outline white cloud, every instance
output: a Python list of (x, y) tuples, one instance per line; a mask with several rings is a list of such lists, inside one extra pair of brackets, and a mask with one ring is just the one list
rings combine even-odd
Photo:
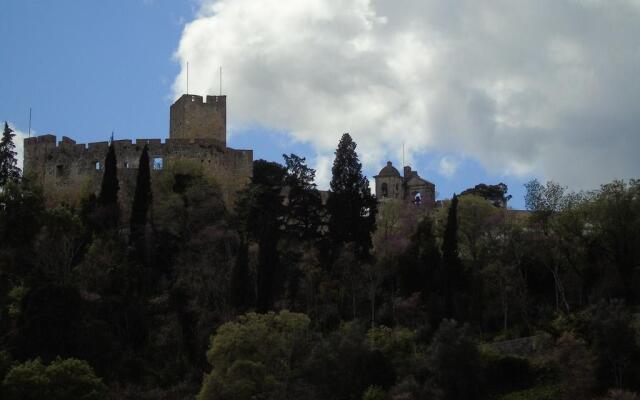
[(315, 181), (319, 188), (324, 189), (328, 188), (331, 178), (331, 174), (333, 159), (332, 157), (325, 155), (316, 157), (313, 167), (316, 170)]
[(614, 178), (627, 178), (640, 173), (640, 160), (635, 154), (640, 145), (640, 79), (640, 8), (637, 1), (551, 0), (516, 2), (507, 0), (442, 2), (437, 0), (203, 0), (197, 18), (185, 27), (176, 56), (183, 68), (174, 83), (174, 97), (185, 91), (187, 61), (190, 65), (190, 93), (218, 93), (218, 67), (223, 66), (223, 90), (228, 96), (230, 129), (241, 130), (252, 123), (289, 133), (297, 140), (311, 143), (317, 151), (318, 177), (326, 180), (324, 173), (341, 134), (348, 130), (356, 140), (361, 159), (366, 166), (380, 166), (388, 156), (398, 156), (403, 142), (407, 144), (407, 160), (422, 152), (435, 151), (475, 158), (492, 173), (512, 175), (537, 174), (578, 188), (591, 187)]
[(456, 172), (459, 165), (459, 162), (451, 157), (445, 156), (440, 159), (439, 164), (439, 172), (447, 178), (451, 178)]

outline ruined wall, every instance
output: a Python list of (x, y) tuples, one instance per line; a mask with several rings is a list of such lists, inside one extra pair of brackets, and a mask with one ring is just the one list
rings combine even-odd
[(223, 147), (226, 146), (226, 96), (206, 96), (206, 102), (203, 102), (203, 96), (190, 95), (184, 94), (170, 107), (170, 139), (193, 139), (198, 138), (213, 139), (219, 141)]
[[(122, 204), (129, 204), (134, 192), (139, 158), (145, 143), (149, 148), (150, 163), (152, 171), (158, 171), (169, 167), (178, 160), (187, 160), (201, 165), (205, 173), (213, 178), (220, 186), (227, 206), (232, 206), (237, 191), (242, 189), (249, 182), (252, 175), (253, 152), (249, 150), (237, 150), (224, 147), (217, 139), (167, 139), (164, 143), (159, 139), (138, 139), (134, 142), (127, 140), (115, 140), (114, 144), (118, 166), (118, 175), (121, 189), (120, 200)], [(55, 135), (45, 135), (26, 139), (24, 143), (24, 174), (33, 176), (42, 186), (48, 199), (55, 201), (77, 200), (81, 191), (88, 191), (98, 192), (104, 168), (104, 161), (108, 147), (108, 142), (77, 144), (71, 139), (65, 137), (57, 144)]]

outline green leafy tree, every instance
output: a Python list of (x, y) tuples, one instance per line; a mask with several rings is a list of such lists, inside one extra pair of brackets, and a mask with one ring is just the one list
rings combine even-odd
[(292, 389), (293, 381), (302, 358), (301, 351), (305, 349), (308, 338), (310, 320), (305, 314), (292, 313), (285, 310), (277, 314), (272, 312), (265, 314), (249, 313), (221, 326), (212, 338), (211, 345), (206, 358), (213, 367), (212, 372), (205, 376), (198, 400), (222, 399), (287, 399)]
[(17, 154), (13, 140), (15, 136), (12, 129), (9, 127), (7, 122), (5, 121), (4, 131), (0, 143), (0, 188), (5, 186), (8, 182), (20, 180), (21, 171), (17, 164)]
[(307, 380), (312, 383), (318, 397), (323, 398), (360, 400), (366, 389), (373, 385), (378, 386), (386, 390), (390, 389), (396, 381), (396, 375), (392, 363), (379, 349), (370, 349), (365, 340), (365, 325), (355, 322), (344, 323), (326, 338), (315, 344), (306, 363), (306, 372)]
[(378, 386), (369, 386), (365, 392), (363, 393), (362, 400), (388, 400), (389, 396), (385, 390)]
[(590, 228), (587, 238), (592, 238), (594, 243), (593, 249), (588, 256), (597, 263), (598, 270), (602, 270), (604, 266), (610, 266), (618, 275), (616, 281), (620, 290), (616, 297), (623, 297), (628, 304), (638, 304), (640, 300), (640, 270), (638, 266), (640, 262), (640, 180), (636, 179), (625, 182), (617, 180), (602, 186), (590, 203), (587, 215), (588, 219), (584, 225)]
[(362, 173), (362, 167), (355, 150), (357, 145), (346, 132), (342, 137), (335, 152), (335, 157), (332, 169), (332, 179), (330, 183), (331, 191), (327, 205), (329, 216), (329, 230), (332, 240), (339, 244), (352, 242), (356, 244), (358, 254), (360, 258), (367, 258), (372, 244), (372, 233), (375, 229), (376, 224), (377, 204), (375, 197), (371, 194), (368, 181)]
[(492, 204), (495, 207), (499, 207), (506, 208), (508, 202), (512, 197), (511, 195), (507, 195), (508, 188), (506, 184), (500, 183), (496, 185), (479, 184), (460, 193), (460, 196), (471, 195), (481, 197)]
[(43, 365), (41, 360), (38, 359), (14, 366), (8, 373), (3, 382), (4, 393), (8, 400), (67, 400), (71, 399), (78, 400), (99, 400), (107, 398), (107, 389), (100, 378), (96, 377), (91, 367), (84, 361), (76, 359), (57, 359), (47, 366)]
[(481, 371), (481, 365), (478, 350), (469, 332), (468, 326), (459, 326), (456, 321), (444, 319), (441, 323), (428, 349), (427, 361), (431, 374), (431, 384), (441, 389), (446, 400), (463, 400), (481, 397), (481, 388), (479, 378)]
[(594, 309), (589, 328), (589, 333), (592, 345), (599, 359), (599, 371), (607, 384), (622, 389), (638, 382), (637, 363), (640, 359), (640, 350), (635, 340), (635, 333), (631, 325), (631, 315), (622, 302), (618, 301), (607, 302), (601, 301)]

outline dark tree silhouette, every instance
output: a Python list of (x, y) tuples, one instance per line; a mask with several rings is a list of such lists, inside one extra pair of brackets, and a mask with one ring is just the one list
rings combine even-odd
[(442, 275), (442, 283), (445, 305), (445, 316), (450, 318), (454, 317), (454, 297), (455, 287), (461, 284), (462, 275), (461, 270), (462, 267), (458, 252), (458, 218), (457, 214), (458, 204), (458, 197), (454, 194), (449, 207), (447, 218), (447, 222), (443, 236), (442, 251), (443, 264)]
[(103, 228), (114, 228), (118, 226), (119, 218), (119, 211), (118, 198), (119, 184), (117, 174), (117, 161), (113, 141), (111, 141), (106, 156), (104, 166), (104, 172), (99, 195), (97, 200), (98, 204), (98, 225)]
[(232, 273), (230, 285), (230, 299), (233, 306), (240, 311), (245, 311), (252, 305), (254, 300), (253, 291), (253, 287), (249, 270), (248, 245), (244, 239), (240, 244)]
[(17, 164), (17, 154), (13, 140), (15, 136), (12, 129), (9, 127), (7, 122), (5, 121), (4, 131), (0, 143), (0, 187), (4, 186), (11, 181), (18, 181), (21, 175), (21, 171)]
[(145, 258), (145, 232), (148, 212), (152, 201), (152, 195), (149, 163), (148, 146), (145, 145), (140, 157), (134, 198), (131, 211), (130, 232), (130, 242), (135, 246), (139, 257)]
[(287, 175), (285, 179), (285, 184), (288, 190), (288, 198), (285, 217), (286, 219), (285, 224), (287, 231), (296, 237), (304, 239), (310, 239), (318, 236), (322, 219), (322, 204), (320, 194), (314, 182), (315, 174), (315, 170), (307, 166), (305, 162), (305, 158), (292, 154), (288, 156), (283, 154), (287, 170)]
[(258, 242), (259, 246), (257, 273), (257, 309), (261, 312), (265, 312), (271, 309), (275, 296), (281, 285), (280, 266), (277, 247), (281, 232), (283, 211), (281, 191), (283, 187), (286, 174), (286, 169), (280, 164), (263, 160), (255, 160), (253, 167), (253, 175), (251, 185), (241, 193), (237, 208), (239, 220), (242, 225), (241, 230), (246, 231), (247, 235)]
[(332, 169), (331, 194), (328, 200), (327, 207), (329, 214), (329, 229), (332, 239), (337, 243), (355, 242), (359, 257), (367, 258), (372, 244), (371, 239), (371, 234), (375, 229), (375, 220), (377, 212), (377, 201), (371, 194), (368, 181), (362, 173), (362, 167), (355, 150), (357, 145), (346, 132), (342, 137), (337, 148)]

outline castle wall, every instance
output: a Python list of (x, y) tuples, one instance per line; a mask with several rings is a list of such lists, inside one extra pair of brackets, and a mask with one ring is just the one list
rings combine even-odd
[[(157, 172), (160, 164), (164, 170), (179, 160), (186, 160), (201, 165), (205, 174), (212, 177), (220, 185), (226, 205), (231, 206), (235, 199), (235, 194), (249, 182), (252, 175), (253, 152), (249, 150), (237, 150), (224, 147), (217, 139), (171, 139), (163, 142), (159, 139), (115, 140), (114, 144), (118, 166), (118, 176), (121, 188), (120, 197), (121, 204), (129, 204), (133, 195), (137, 173), (139, 158), (145, 144), (149, 146), (150, 168)], [(25, 174), (34, 176), (42, 186), (46, 196), (51, 202), (68, 201), (76, 201), (83, 190), (98, 192), (104, 169), (104, 161), (108, 148), (108, 142), (89, 143), (88, 145), (78, 144), (65, 136), (58, 144), (54, 135), (44, 135), (25, 139), (24, 151), (25, 159), (24, 165)]]
[(206, 102), (203, 102), (203, 96), (190, 95), (184, 94), (170, 107), (170, 139), (189, 139), (202, 138), (218, 140), (222, 146), (226, 146), (226, 96), (206, 96)]

